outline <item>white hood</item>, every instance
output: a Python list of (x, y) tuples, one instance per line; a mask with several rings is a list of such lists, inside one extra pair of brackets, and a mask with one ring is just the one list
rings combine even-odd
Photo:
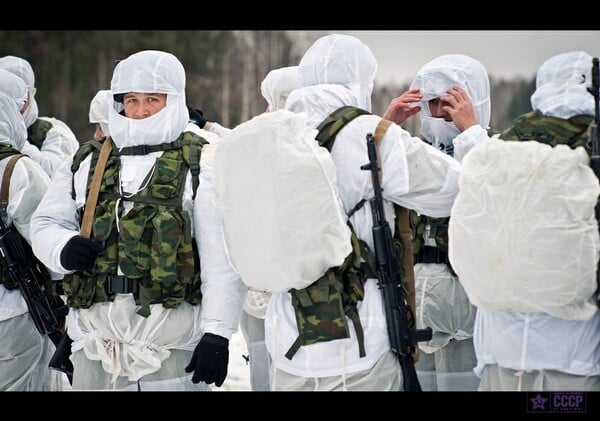
[(375, 58), (369, 48), (357, 38), (348, 35), (335, 34), (322, 37), (315, 42), (305, 53), (300, 62), (298, 68), (303, 87), (325, 84), (341, 85), (351, 90), (358, 101), (355, 105), (371, 112), (371, 95), (378, 66)]
[(537, 72), (536, 81), (536, 89), (531, 98), (532, 108), (547, 116), (568, 119), (577, 115), (595, 115), (594, 98), (587, 90), (591, 85), (592, 56), (582, 51), (574, 51), (554, 56), (543, 63)]
[(489, 77), (485, 68), (480, 62), (468, 56), (460, 54), (450, 54), (438, 57), (427, 63), (420, 69), (409, 89), (419, 88), (424, 99), (419, 103), (415, 104), (421, 107), (419, 114), (421, 118), (420, 134), (439, 149), (446, 150), (447, 146), (451, 145), (453, 140), (460, 132), (453, 122), (447, 122), (440, 118), (433, 118), (427, 101), (447, 95), (447, 91), (453, 86), (458, 86), (466, 91), (474, 106), (478, 124), (485, 128), (489, 126), (491, 114), (490, 91)]
[(27, 129), (20, 111), (24, 105), (28, 95), (27, 88), (22, 79), (12, 73), (4, 70), (0, 70), (0, 143), (7, 144), (21, 151), (27, 140)]
[(301, 87), (301, 83), (298, 71), (298, 66), (290, 66), (271, 70), (266, 76), (261, 83), (261, 93), (268, 104), (268, 111), (273, 111), (283, 109), (286, 101), (290, 93), (294, 90)]
[(27, 127), (31, 126), (38, 118), (38, 105), (35, 99), (36, 90), (35, 83), (35, 74), (30, 64), (27, 60), (14, 56), (5, 56), (0, 58), (0, 68), (8, 71), (21, 78), (26, 85), (29, 95), (29, 104), (23, 115)]
[(89, 117), (89, 122), (93, 124), (99, 124), (104, 134), (107, 135), (110, 133), (108, 129), (108, 116), (109, 108), (113, 102), (111, 90), (99, 90), (90, 102)]
[(172, 54), (160, 51), (146, 50), (134, 54), (119, 62), (115, 68), (111, 83), (111, 91), (113, 95), (131, 92), (152, 93), (167, 93), (167, 105), (159, 112), (147, 118), (139, 120), (131, 119), (119, 114), (123, 108), (121, 103), (112, 102), (113, 106), (109, 108), (109, 132), (118, 148), (142, 145), (154, 145), (172, 142), (184, 131), (189, 119), (189, 113), (186, 106), (185, 89), (185, 71), (180, 61)]

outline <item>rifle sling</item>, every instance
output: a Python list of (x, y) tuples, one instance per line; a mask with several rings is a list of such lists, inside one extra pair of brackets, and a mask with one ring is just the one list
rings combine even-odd
[[(414, 266), (412, 244), (412, 234), (409, 221), (409, 210), (399, 205), (395, 205), (396, 209), (396, 227), (404, 248), (404, 280), (407, 291), (407, 301), (411, 309), (413, 316), (416, 314), (416, 296), (415, 287)], [(380, 158), (379, 149), (382, 139), (392, 122), (385, 119), (381, 119), (376, 128), (374, 137), (375, 141), (377, 157), (377, 162), (381, 162)], [(415, 347), (412, 356), (415, 363), (418, 361), (418, 347)], [(382, 181), (382, 165), (378, 169), (380, 184)]]
[(100, 187), (106, 164), (112, 150), (112, 141), (110, 137), (106, 137), (103, 143), (94, 171), (93, 178), (91, 183), (81, 224), (80, 235), (85, 238), (90, 238), (92, 226), (93, 218), (98, 198)]

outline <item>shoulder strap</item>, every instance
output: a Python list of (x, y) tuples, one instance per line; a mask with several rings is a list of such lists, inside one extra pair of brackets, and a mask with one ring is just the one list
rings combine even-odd
[(321, 122), (317, 128), (318, 132), (316, 139), (319, 143), (319, 145), (331, 151), (337, 133), (348, 123), (358, 116), (366, 114), (370, 114), (369, 112), (360, 108), (352, 106), (343, 106), (332, 113), (322, 122)]
[(110, 137), (106, 137), (103, 142), (98, 159), (95, 167), (92, 181), (90, 187), (89, 194), (86, 200), (86, 204), (83, 217), (80, 231), (80, 235), (85, 238), (89, 238), (90, 237), (94, 213), (96, 206), (100, 188), (102, 178), (108, 158), (110, 155), (112, 148), (112, 141)]
[(190, 169), (190, 172), (192, 176), (192, 184), (193, 194), (192, 199), (195, 199), (196, 192), (199, 184), (200, 163), (202, 148), (204, 145), (209, 143), (207, 140), (193, 132), (184, 132), (182, 142), (182, 146), (183, 158)]
[(6, 214), (9, 197), (9, 191), (10, 181), (14, 167), (17, 161), (25, 155), (23, 154), (16, 154), (10, 158), (3, 175), (2, 181), (0, 189), (0, 210), (4, 216)]

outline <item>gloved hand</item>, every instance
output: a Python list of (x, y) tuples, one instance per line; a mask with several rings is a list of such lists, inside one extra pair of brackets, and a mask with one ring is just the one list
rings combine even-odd
[(190, 122), (196, 125), (201, 128), (205, 128), (204, 127), (207, 121), (203, 116), (203, 112), (202, 111), (198, 109), (194, 109), (189, 106), (188, 105), (189, 121)]
[(189, 364), (185, 369), (186, 373), (194, 372), (191, 382), (196, 383), (203, 381), (209, 384), (214, 383), (218, 388), (222, 385), (226, 377), (227, 373), (229, 352), (228, 347), (229, 341), (223, 337), (209, 333), (205, 333), (195, 348), (193, 355)]
[(93, 239), (88, 239), (78, 235), (71, 238), (66, 244), (61, 252), (60, 258), (61, 264), (66, 270), (90, 271), (93, 267), (96, 259), (99, 253), (103, 252), (103, 246), (97, 241)]

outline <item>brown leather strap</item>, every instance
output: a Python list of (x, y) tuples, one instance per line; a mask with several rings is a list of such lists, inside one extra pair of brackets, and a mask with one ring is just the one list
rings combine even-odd
[(90, 238), (92, 226), (93, 218), (98, 198), (101, 182), (108, 158), (112, 150), (112, 141), (110, 137), (106, 137), (104, 141), (95, 167), (88, 197), (87, 198), (84, 213), (81, 224), (80, 235), (85, 238)]
[(382, 164), (380, 158), (379, 149), (381, 141), (384, 135), (392, 123), (391, 120), (381, 119), (377, 126), (375, 130), (375, 136), (374, 134), (376, 148), (377, 158), (377, 162), (379, 162), (379, 166), (378, 171), (380, 184), (382, 181)]
[(18, 160), (27, 155), (21, 154), (16, 154), (11, 157), (8, 162), (4, 172), (0, 189), (0, 208), (3, 213), (6, 212), (8, 204), (9, 196), (9, 191), (10, 181), (12, 174), (15, 165)]
[[(412, 244), (412, 234), (409, 221), (409, 210), (396, 204), (396, 227), (404, 248), (404, 280), (407, 291), (407, 301), (412, 311), (413, 317), (416, 315), (416, 298), (413, 255)], [(381, 140), (392, 122), (385, 119), (381, 119), (376, 128), (375, 133), (375, 137), (376, 149), (378, 157), (377, 162), (381, 163), (379, 151)], [(418, 347), (416, 347), (412, 355), (414, 362), (418, 362)], [(380, 182), (382, 181), (382, 167), (380, 166), (378, 170), (379, 174)]]

